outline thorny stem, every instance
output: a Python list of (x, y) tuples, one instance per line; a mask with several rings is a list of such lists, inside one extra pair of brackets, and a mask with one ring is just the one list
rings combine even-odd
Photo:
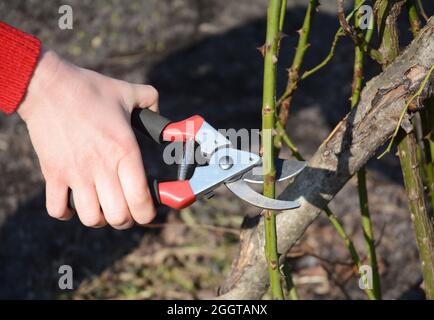
[[(366, 185), (366, 171), (364, 167), (362, 167), (357, 174), (358, 193), (362, 224), (362, 228), (368, 255), (368, 260), (372, 271), (373, 279), (373, 289), (366, 289), (366, 293), (370, 299), (381, 299), (381, 287), (375, 248), (375, 242), (373, 234), (372, 222), (370, 217), (368, 197), (368, 193)], [(353, 108), (359, 103), (361, 89), (363, 81), (364, 57), (364, 52), (362, 48), (356, 45), (355, 48), (355, 55), (354, 64), (351, 103), (351, 108)], [(366, 36), (363, 36), (363, 32), (359, 29), (360, 18), (359, 14), (355, 14), (355, 23), (356, 27), (355, 31), (358, 35), (358, 37), (364, 37), (366, 43), (369, 43), (371, 39), (373, 30), (373, 19), (371, 19), (371, 24), (366, 32)], [(361, 0), (356, 0), (354, 5), (356, 7), (360, 4)]]
[[(362, 262), (355, 246), (353, 242), (346, 232), (342, 224), (337, 217), (327, 206), (324, 210), (328, 218), (336, 230), (338, 234), (342, 239), (349, 252), (354, 264), (357, 268), (359, 270), (362, 264)], [(297, 160), (303, 161), (304, 159), (296, 147), (287, 134), (282, 134), (283, 140), (291, 150), (293, 154)], [(365, 289), (365, 291), (369, 299), (375, 299), (375, 297), (372, 291), (373, 290)], [(284, 130), (278, 122), (276, 128), (279, 130)]]
[(279, 134), (280, 135), (282, 139), (290, 150), (292, 154), (296, 159), (301, 161), (304, 160), (300, 153), (299, 153), (298, 149), (294, 143), (292, 141), (285, 130), (282, 125), (279, 121), (276, 122), (276, 126), (277, 134)]
[(380, 51), (383, 57), (383, 61), (380, 63), (384, 68), (396, 59), (395, 58), (399, 55), (399, 45), (398, 32), (396, 22), (396, 20), (400, 12), (402, 3), (388, 0), (376, 0), (374, 7), (374, 13), (376, 17), (376, 23), (379, 35), (380, 45), (379, 51)]
[[(433, 166), (434, 146), (432, 139), (433, 124), (430, 118), (430, 113), (433, 107), (433, 100), (431, 99), (426, 102), (426, 110), (422, 116), (428, 116), (422, 124), (425, 128), (429, 130), (428, 139), (428, 150), (424, 150), (421, 145), (417, 143), (414, 131), (407, 135), (399, 145), (399, 152), (406, 190), (408, 195), (410, 208), (412, 215), (412, 221), (421, 260), (425, 291), (427, 299), (434, 300), (434, 235), (432, 210), (430, 214), (425, 198), (423, 180), (421, 176), (423, 172), (420, 167), (425, 167), (426, 185), (431, 200), (432, 208), (434, 210), (434, 196), (433, 192), (434, 186)], [(407, 0), (407, 10), (413, 36), (416, 37), (420, 29), (420, 23), (415, 4), (413, 0)], [(429, 73), (431, 73), (434, 66), (432, 66)]]
[(290, 268), (289, 263), (287, 259), (285, 259), (282, 265), (282, 272), (284, 275), (285, 280), (287, 288), (288, 288), (288, 297), (292, 300), (299, 300), (299, 296), (293, 281)]
[[(398, 144), (398, 152), (401, 164), (401, 168), (403, 173), (404, 183), (408, 199), (417, 243), (422, 264), (422, 270), (425, 286), (426, 295), (428, 299), (434, 299), (434, 240), (433, 221), (428, 212), (425, 200), (424, 190), (421, 175), (418, 153), (418, 145), (416, 141), (414, 130), (406, 135), (402, 139)], [(399, 50), (398, 32), (396, 22), (396, 20), (401, 8), (402, 2), (397, 2), (392, 4), (387, 0), (378, 0), (375, 4), (378, 24), (382, 26), (381, 42), (380, 51), (383, 53), (385, 62), (383, 68), (397, 57)], [(401, 114), (396, 128), (386, 151), (390, 149), (404, 116), (407, 112), (409, 106), (416, 97), (420, 96), (430, 78), (431, 74), (434, 69), (434, 65), (432, 65), (417, 91), (409, 100), (406, 104)], [(410, 21), (413, 31), (417, 21)], [(414, 20), (417, 16), (409, 13), (409, 18)]]
[[(418, 142), (422, 145), (418, 149), (420, 156), (419, 162), (424, 162), (424, 166), (421, 167), (422, 180), (428, 193), (431, 204), (431, 210), (434, 210), (434, 135), (434, 98), (429, 98), (425, 103), (424, 101), (425, 107), (420, 113), (422, 137), (417, 137)], [(407, 0), (407, 8), (408, 16), (414, 38), (415, 38), (420, 30), (421, 24), (416, 7), (415, 0)], [(419, 2), (421, 9), (420, 11), (423, 12), (423, 8)]]
[[(353, 72), (352, 95), (350, 100), (351, 102), (351, 108), (355, 107), (358, 103), (360, 99), (360, 96), (363, 80), (364, 51), (358, 46), (355, 46), (355, 58)], [(365, 35), (365, 42), (369, 44), (373, 34), (374, 26), (373, 19), (370, 19), (370, 25), (369, 25)], [(359, 14), (355, 14), (355, 23), (357, 27), (360, 22)], [(360, 7), (362, 2), (364, 2), (360, 0), (355, 0), (355, 8)], [(359, 36), (363, 36), (363, 33), (358, 29), (357, 29), (360, 34)]]
[(417, 144), (413, 133), (406, 135), (406, 136), (399, 145), (399, 154), (404, 180), (406, 190), (408, 195), (409, 205), (411, 213), (411, 217), (421, 260), (425, 291), (427, 299), (434, 300), (434, 242), (433, 219), (428, 213), (424, 197), (424, 193), (422, 181), (419, 172), (419, 163), (416, 156), (417, 152), (416, 148)]
[[(325, 212), (328, 218), (338, 233), (338, 234), (343, 240), (345, 245), (349, 251), (354, 264), (357, 268), (359, 271), (362, 265), (362, 261), (353, 242), (347, 234), (343, 226), (339, 220), (336, 215), (335, 216), (327, 206)], [(369, 299), (374, 300), (376, 299), (373, 291), (367, 288), (366, 287), (365, 292)]]
[(407, 0), (406, 4), (408, 15), (409, 20), (413, 36), (416, 36), (420, 30), (421, 26), (416, 7), (414, 0)]
[[(375, 245), (375, 241), (373, 233), (372, 221), (370, 215), (369, 209), (368, 194), (366, 184), (366, 171), (364, 166), (357, 172), (358, 191), (361, 215), (362, 227), (369, 264), (372, 270), (373, 282), (372, 280), (373, 288), (371, 289), (367, 289), (367, 291), (371, 292), (374, 300), (375, 298), (377, 300), (382, 298), (381, 289), (381, 285), (378, 267)], [(370, 295), (368, 296), (372, 299)]]
[(425, 103), (425, 108), (421, 114), (423, 131), (424, 153), (426, 162), (424, 168), (423, 167), (426, 180), (424, 181), (426, 186), (431, 203), (431, 210), (434, 211), (434, 98), (429, 98)]
[[(418, 152), (419, 162), (425, 165), (420, 166), (422, 178), (425, 188), (428, 192), (429, 197), (431, 201), (431, 209), (434, 210), (434, 143), (433, 136), (434, 124), (432, 121), (432, 113), (434, 106), (434, 100), (431, 98), (424, 102), (425, 108), (419, 113), (420, 117), (414, 117), (415, 129), (418, 124), (420, 127), (420, 136), (416, 133), (416, 139), (419, 144)], [(421, 22), (418, 15), (415, 0), (408, 0), (406, 4), (408, 16), (413, 36), (415, 38), (420, 30)]]
[(281, 33), (283, 29), (285, 19), (287, 3), (287, 0), (282, 0), (281, 7), (280, 15), (279, 20), (279, 32)]
[[(279, 121), (276, 122), (276, 128), (277, 134), (274, 141), (275, 147), (279, 149), (283, 141), (291, 151), (294, 157), (299, 160), (304, 160), (294, 143), (290, 139), (284, 128), (287, 120), (289, 108), (292, 100), (292, 96), (296, 89), (298, 81), (317, 71), (328, 63), (333, 55), (338, 41), (339, 37), (344, 35), (342, 28), (339, 28), (335, 36), (329, 56), (319, 66), (304, 74), (299, 79), (299, 73), (308, 44), (308, 39), (313, 15), (318, 5), (318, 1), (310, 1), (309, 5), (306, 11), (302, 29), (299, 32), (300, 36), (293, 62), (288, 74), (288, 83), (285, 91), (277, 103), (281, 106), (279, 117)], [(339, 235), (343, 240), (345, 245), (348, 249), (355, 265), (359, 268), (362, 264), (361, 260), (353, 243), (345, 231), (343, 226), (337, 217), (327, 206), (325, 212), (328, 218), (336, 229)], [(293, 286), (292, 278), (289, 275), (289, 267), (284, 265), (282, 269), (285, 275), (287, 286)], [(360, 0), (356, 5), (354, 10), (347, 16), (349, 20), (366, 0)], [(370, 289), (365, 289), (367, 296), (371, 299), (376, 299), (373, 293)], [(298, 297), (298, 295), (290, 290), (289, 296), (292, 298)], [(367, 34), (367, 41), (369, 42), (372, 32), (372, 27)], [(360, 94), (360, 87), (358, 91)]]
[[(336, 33), (328, 56), (317, 66), (303, 73), (301, 77), (299, 74), (300, 68), (303, 61), (304, 55), (308, 47), (309, 47), (308, 40), (313, 15), (319, 5), (318, 1), (309, 0), (310, 2), (306, 12), (302, 28), (298, 31), (300, 35), (292, 66), (289, 70), (288, 84), (285, 91), (278, 100), (277, 105), (279, 106), (283, 104), (285, 100), (292, 97), (292, 95), (297, 87), (298, 82), (306, 78), (317, 71), (326, 66), (333, 56), (339, 39), (340, 37), (345, 35), (341, 26)], [(366, 0), (362, 0), (350, 14), (345, 18), (348, 20), (352, 18), (354, 14)], [(291, 71), (296, 70), (297, 72), (294, 76), (291, 82)]]
[[(279, 115), (279, 121), (283, 128), (286, 124), (288, 117), (289, 110), (292, 100), (292, 96), (297, 87), (297, 84), (299, 80), (299, 73), (306, 51), (309, 46), (308, 41), (313, 15), (318, 5), (318, 0), (310, 0), (308, 7), (307, 7), (302, 28), (299, 31), (299, 38), (294, 58), (291, 66), (288, 72), (288, 81), (285, 92), (282, 97), (284, 97), (283, 100), (279, 99), (280, 108)], [(277, 134), (274, 141), (276, 147), (280, 148), (282, 136)]]
[[(276, 82), (277, 54), (279, 43), (279, 30), (280, 16), (282, 0), (269, 0), (267, 15), (267, 22), (266, 41), (264, 47), (264, 67), (263, 90), (262, 119), (262, 141), (264, 177), (264, 184), (263, 195), (274, 199), (275, 195), (275, 175), (276, 171), (275, 167), (274, 158), (275, 151), (273, 141), (273, 135), (275, 120), (275, 104)], [(268, 265), (268, 269), (272, 298), (275, 299), (283, 299), (284, 297), (281, 284), (279, 262), (279, 256), (277, 246), (276, 215), (275, 211), (267, 210), (264, 214), (265, 236), (265, 252)]]
[[(287, 285), (288, 295), (290, 299), (294, 300), (298, 299), (298, 294), (296, 289), (294, 285), (293, 286), (292, 275), (290, 270), (289, 265), (287, 267), (281, 268), (281, 270)], [(287, 2), (287, 0), (282, 0), (282, 1), (279, 20), (279, 34), (278, 51), (279, 53), (280, 46), (280, 42), (281, 40), (284, 36), (283, 30), (286, 12)], [(277, 122), (276, 120), (275, 125), (279, 124), (278, 120)], [(286, 259), (284, 263), (288, 264), (288, 261), (287, 263)]]

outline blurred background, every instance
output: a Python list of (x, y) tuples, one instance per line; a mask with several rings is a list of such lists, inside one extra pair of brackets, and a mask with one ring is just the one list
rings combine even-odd
[[(223, 187), (209, 200), (201, 200), (181, 212), (163, 210), (152, 225), (119, 232), (108, 227), (96, 230), (83, 227), (76, 218), (66, 222), (58, 222), (48, 216), (44, 207), (44, 183), (25, 125), (17, 115), (7, 116), (0, 114), (0, 298), (111, 299), (184, 299), (210, 298), (216, 295), (218, 286), (229, 272), (232, 260), (237, 252), (239, 228), (244, 215), (257, 213), (257, 209), (246, 206)], [(259, 128), (261, 124), (262, 57), (256, 48), (263, 45), (267, 0), (118, 0), (46, 1), (28, 0), (8, 1), (0, 0), (0, 20), (39, 37), (45, 45), (76, 64), (126, 81), (152, 84), (160, 91), (160, 112), (177, 121), (196, 113), (201, 115), (217, 128)], [(384, 298), (421, 298), (421, 274), (398, 159), (392, 152), (382, 160), (369, 162), (367, 177), (371, 212), (377, 245)], [(351, 43), (345, 39), (340, 42), (331, 64), (302, 83), (296, 93), (287, 129), (302, 153), (308, 159), (340, 119), (348, 112), (351, 87), (353, 49)], [(314, 223), (288, 257), (301, 298), (307, 299), (364, 298), (364, 294), (358, 287), (358, 278), (350, 264), (350, 257), (334, 229), (324, 215)], [(338, 25), (335, 0), (324, 0), (315, 17), (305, 65), (311, 67), (319, 63), (327, 54)], [(279, 59), (279, 93), (286, 83), (286, 70), (291, 62), (305, 10), (306, 0), (288, 0), (284, 38)], [(352, 179), (331, 203), (331, 208), (340, 217), (359, 250), (364, 253), (356, 184)], [(174, 178), (176, 169), (162, 166), (160, 147), (148, 141), (140, 141), (147, 171), (154, 176)], [(74, 272), (74, 290), (59, 290), (59, 265), (70, 264)], [(58, 28), (59, 6), (69, 4), (73, 10), (73, 30), (62, 30)], [(408, 43), (411, 34), (404, 18), (401, 24), (402, 45)], [(380, 71), (377, 66), (367, 63), (367, 79)], [(434, 12), (427, 2), (428, 15)]]

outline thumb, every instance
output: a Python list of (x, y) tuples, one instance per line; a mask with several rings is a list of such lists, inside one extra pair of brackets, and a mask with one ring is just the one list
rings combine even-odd
[(133, 91), (135, 102), (135, 106), (141, 108), (150, 108), (152, 111), (157, 112), (159, 111), (158, 106), (159, 95), (157, 90), (152, 86), (151, 85), (147, 85), (133, 84)]

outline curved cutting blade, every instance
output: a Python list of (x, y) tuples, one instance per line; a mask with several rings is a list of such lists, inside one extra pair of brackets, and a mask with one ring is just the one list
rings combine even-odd
[(231, 191), (238, 197), (244, 201), (262, 209), (279, 210), (283, 210), (294, 209), (300, 207), (299, 202), (295, 201), (286, 201), (274, 199), (266, 197), (259, 193), (255, 191), (242, 180), (242, 179), (231, 182), (226, 182), (225, 184), (228, 188)]
[[(277, 159), (276, 164), (276, 181), (283, 181), (293, 177), (300, 173), (306, 166), (307, 162), (305, 161), (292, 160), (282, 159)], [(242, 178), (245, 181), (250, 183), (261, 184), (263, 183), (263, 169), (261, 165), (260, 165), (253, 168), (245, 173)]]

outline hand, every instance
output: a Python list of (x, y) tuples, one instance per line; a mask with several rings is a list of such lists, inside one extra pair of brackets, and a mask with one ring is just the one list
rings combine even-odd
[(148, 107), (158, 112), (158, 93), (152, 86), (132, 84), (107, 77), (92, 71), (77, 67), (63, 60), (52, 51), (44, 51), (29, 85), (26, 97), (17, 111), (27, 124), (32, 143), (38, 156), (42, 172), (46, 181), (46, 204), (49, 215), (60, 220), (67, 220), (75, 213), (67, 207), (68, 197), (68, 188), (72, 189), (77, 213), (83, 224), (92, 227), (101, 227), (108, 223), (117, 229), (124, 229), (132, 226), (136, 222), (140, 224), (147, 224), (155, 217), (155, 209), (149, 191), (139, 148), (130, 124), (131, 113), (134, 107), (144, 108)]

